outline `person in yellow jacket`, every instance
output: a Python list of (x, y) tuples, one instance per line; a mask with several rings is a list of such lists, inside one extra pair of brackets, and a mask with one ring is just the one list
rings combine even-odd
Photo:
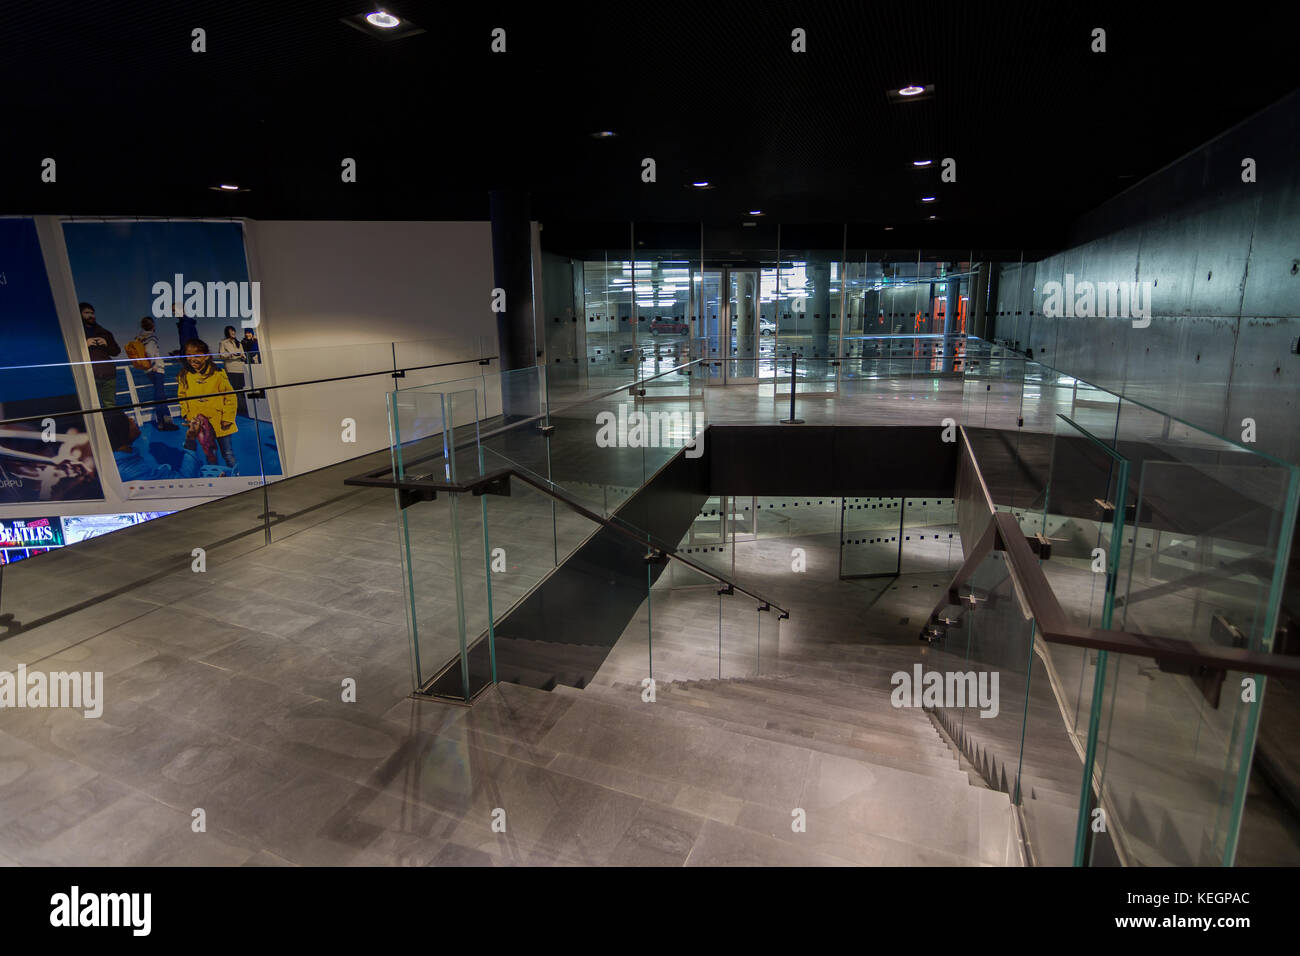
[[(181, 366), (177, 374), (178, 396), (182, 418), (190, 425), (201, 416), (205, 417), (210, 425), (217, 445), (227, 465), (233, 472), (237, 467), (237, 460), (233, 452), (231, 436), (237, 431), (236, 418), (237, 400), (226, 372), (215, 367), (208, 345), (200, 339), (191, 339), (184, 346)], [(204, 439), (200, 431), (200, 442)]]

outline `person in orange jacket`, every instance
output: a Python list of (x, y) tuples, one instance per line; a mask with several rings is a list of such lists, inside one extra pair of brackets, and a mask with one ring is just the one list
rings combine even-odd
[(196, 338), (186, 342), (183, 351), (183, 362), (177, 376), (181, 415), (189, 423), (194, 423), (204, 416), (211, 427), (217, 445), (227, 465), (233, 472), (238, 464), (233, 452), (231, 436), (237, 431), (236, 420), (237, 403), (230, 380), (225, 372), (214, 365), (208, 344)]

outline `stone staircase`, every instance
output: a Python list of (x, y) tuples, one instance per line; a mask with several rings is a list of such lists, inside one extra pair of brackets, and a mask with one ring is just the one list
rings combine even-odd
[[(556, 754), (546, 769), (668, 805), (727, 828), (729, 862), (770, 863), (775, 841), (808, 857), (803, 862), (869, 865), (1023, 865), (1018, 825), (1007, 795), (985, 787), (966, 767), (922, 708), (895, 708), (890, 701), (890, 674), (910, 667), (927, 649), (920, 647), (837, 645), (830, 657), (780, 661), (782, 674), (656, 682), (653, 702), (644, 699), (640, 681), (591, 682), (583, 690), (557, 683), (552, 692), (572, 705), (538, 743)], [(806, 816), (806, 830), (798, 833), (792, 825), (800, 809)], [(699, 858), (687, 862), (717, 864), (720, 860)]]

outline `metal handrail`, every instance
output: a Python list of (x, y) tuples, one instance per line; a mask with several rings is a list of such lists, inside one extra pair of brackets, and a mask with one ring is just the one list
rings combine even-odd
[(781, 619), (789, 619), (789, 611), (774, 602), (743, 587), (707, 568), (681, 556), (673, 549), (649, 540), (649, 535), (594, 512), (555, 489), (551, 483), (522, 469), (508, 467), (491, 471), (467, 481), (457, 482), (428, 479), (396, 478), (383, 478), (370, 473), (345, 479), (345, 485), (396, 489), (418, 498), (432, 499), (439, 491), (477, 495), (499, 493), (504, 482), (513, 477), (533, 487), (591, 521), (650, 548), (665, 557), (670, 558), (717, 582), (751, 597), (762, 605), (759, 610), (777, 610)]
[[(204, 398), (232, 395), (243, 395), (257, 398), (267, 391), (378, 376), (402, 377), (409, 372), (474, 363), (484, 365), (499, 359), (498, 354), (454, 361), (398, 368), (287, 383), (262, 385), (227, 391), (205, 394)], [(42, 421), (46, 418), (98, 414), (115, 410), (124, 411), (133, 409), (176, 404), (185, 399), (169, 398), (87, 409), (76, 409), (43, 413), (24, 417), (0, 420), (0, 427), (15, 424)]]
[(1228, 671), (1295, 679), (1300, 678), (1300, 658), (1245, 649), (1205, 645), (1184, 639), (1075, 625), (1067, 618), (1026, 537), (1013, 515), (995, 510), (963, 426), (963, 451), (979, 480), (991, 520), (980, 539), (971, 546), (965, 560), (948, 585), (946, 595), (930, 614), (929, 627), (939, 624), (945, 607), (964, 603), (960, 588), (972, 578), (977, 567), (992, 550), (1005, 552), (1010, 573), (1036, 623), (1036, 631), (1046, 642), (1151, 658), (1165, 671), (1176, 671), (1196, 678), (1213, 704), (1218, 706), (1218, 691)]
[[(588, 396), (561, 407), (544, 411), (537, 414), (512, 420), (506, 424), (476, 435), (452, 446), (453, 451), (477, 445), (488, 439), (496, 437), (531, 423), (540, 421), (595, 401), (637, 388), (645, 383), (702, 363), (706, 359), (696, 359), (681, 365), (614, 388), (607, 391)], [(444, 452), (440, 449), (406, 462), (407, 466), (444, 458)], [(362, 478), (377, 478), (392, 471), (391, 467), (384, 467), (357, 477)], [(456, 383), (435, 383), (440, 386)]]

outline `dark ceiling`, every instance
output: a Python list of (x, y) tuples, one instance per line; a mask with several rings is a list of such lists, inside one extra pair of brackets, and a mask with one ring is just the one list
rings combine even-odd
[[(487, 218), (489, 188), (508, 186), (528, 190), (532, 215), (545, 221), (740, 222), (750, 209), (763, 209), (767, 223), (851, 223), (868, 240), (888, 225), (931, 246), (994, 245), (1048, 248), (1059, 243), (1070, 220), (1284, 95), (1296, 84), (1294, 33), (1277, 21), (1283, 9), (1201, 15), (1191, 5), (847, 2), (538, 3), (506, 13), (489, 5), (394, 1), (383, 8), (426, 29), (419, 35), (385, 42), (339, 21), (372, 8), (363, 0), (29, 3), (0, 4), (0, 88), (3, 92), (0, 214), (239, 216), (258, 218)], [(915, 171), (913, 159), (957, 159), (957, 183), (940, 183), (938, 165)], [(900, 103), (887, 94), (907, 83), (933, 84), (932, 96)], [(1092, 28), (1106, 28), (1108, 52), (1089, 52)], [(505, 27), (507, 54), (490, 52), (490, 30)], [(40, 182), (40, 163), (56, 157), (57, 183)], [(190, 52), (192, 28), (206, 30), (207, 53)], [(358, 182), (342, 183), (340, 161), (357, 160)], [(807, 30), (807, 53), (790, 51), (794, 27)], [(657, 162), (657, 183), (640, 181), (644, 156)], [(224, 195), (208, 187), (232, 180), (251, 191)], [(599, 142), (589, 134), (605, 128), (619, 135)], [(715, 184), (709, 191), (686, 187), (698, 179)]]

